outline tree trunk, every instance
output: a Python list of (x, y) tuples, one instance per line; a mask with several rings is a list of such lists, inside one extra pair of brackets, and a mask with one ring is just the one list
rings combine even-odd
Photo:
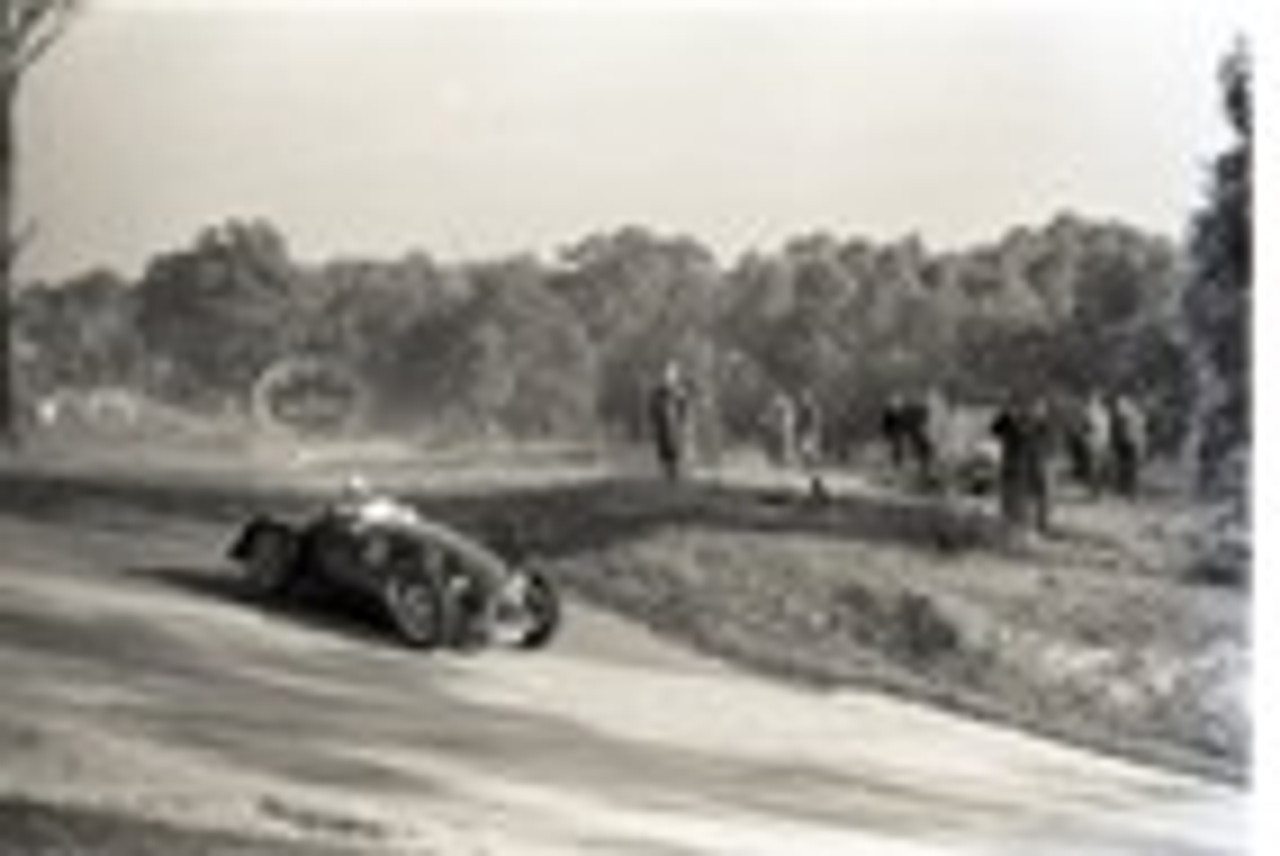
[(13, 269), (18, 247), (14, 219), (15, 206), (16, 144), (15, 134), (16, 80), (5, 74), (6, 79), (0, 80), (0, 447), (14, 447), (18, 440), (18, 415), (14, 392), (15, 373), (12, 330), (13, 320)]

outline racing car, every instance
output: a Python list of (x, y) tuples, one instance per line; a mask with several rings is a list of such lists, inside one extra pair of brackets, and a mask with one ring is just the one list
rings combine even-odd
[(415, 648), (472, 648), (493, 644), (528, 649), (547, 646), (559, 628), (561, 607), (558, 593), (545, 574), (531, 567), (515, 567), (483, 544), (438, 521), (430, 519), (405, 502), (357, 488), (356, 495), (326, 506), (307, 520), (292, 522), (268, 515), (253, 516), (236, 534), (228, 551), (250, 592), (262, 599), (286, 598), (303, 581), (313, 581), (373, 599), (380, 604), (403, 642)]

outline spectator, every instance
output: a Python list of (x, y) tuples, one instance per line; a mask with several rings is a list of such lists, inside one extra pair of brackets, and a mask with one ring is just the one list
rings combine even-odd
[(1051, 504), (1048, 458), (1052, 436), (1052, 424), (1046, 401), (1040, 400), (1029, 406), (1013, 404), (1005, 407), (997, 415), (991, 426), (1000, 448), (999, 489), (1001, 514), (1008, 523), (1020, 528), (1032, 525), (1041, 532), (1047, 531), (1050, 522)]
[(1092, 394), (1084, 401), (1071, 408), (1064, 421), (1063, 430), (1072, 477), (1092, 495), (1096, 495), (1104, 486), (1108, 477), (1109, 435), (1109, 417), (1102, 399), (1096, 394)]
[(999, 505), (1001, 516), (1010, 524), (1020, 526), (1026, 521), (1026, 504), (1023, 485), (1024, 480), (1020, 471), (1025, 455), (1025, 421), (1014, 406), (1005, 406), (996, 415), (990, 428), (999, 446)]
[(1027, 417), (1025, 448), (1026, 460), (1025, 467), (1026, 489), (1033, 524), (1039, 532), (1045, 533), (1049, 530), (1051, 514), (1051, 480), (1049, 464), (1055, 434), (1053, 410), (1045, 399), (1039, 398), (1031, 405)]
[(822, 455), (822, 415), (820, 406), (812, 390), (805, 389), (800, 395), (795, 408), (795, 448), (798, 462), (804, 469), (812, 469), (820, 463)]
[(937, 453), (937, 445), (934, 437), (936, 420), (933, 412), (938, 403), (935, 395), (926, 399), (905, 397), (898, 393), (894, 393), (882, 412), (881, 423), (881, 433), (889, 447), (891, 464), (895, 470), (901, 471), (910, 466), (917, 483), (921, 485), (929, 485), (934, 482)]
[(805, 389), (800, 395), (796, 409), (795, 428), (797, 457), (800, 466), (806, 474), (809, 484), (810, 497), (816, 502), (824, 503), (831, 497), (820, 472), (823, 459), (823, 420), (821, 407), (816, 396), (811, 389)]
[(768, 407), (765, 418), (766, 448), (771, 462), (778, 467), (789, 467), (797, 458), (797, 413), (796, 406), (790, 396), (780, 391), (775, 394)]
[(1144, 416), (1135, 402), (1127, 396), (1119, 395), (1110, 400), (1107, 410), (1109, 417), (1109, 437), (1112, 471), (1115, 488), (1120, 495), (1131, 498), (1137, 495), (1141, 468), (1146, 452), (1146, 429)]
[(935, 466), (936, 451), (931, 431), (930, 419), (931, 415), (929, 403), (921, 399), (913, 399), (904, 403), (900, 412), (901, 427), (906, 455), (914, 467), (914, 473), (919, 484), (926, 485), (932, 480)]
[(891, 467), (895, 470), (899, 470), (904, 466), (906, 457), (905, 434), (903, 428), (902, 414), (904, 402), (900, 394), (894, 393), (885, 405), (881, 415), (881, 433), (889, 451)]
[(661, 379), (650, 392), (648, 412), (651, 434), (659, 464), (668, 480), (677, 481), (683, 477), (686, 466), (690, 409), (690, 395), (678, 364), (671, 362), (666, 365)]

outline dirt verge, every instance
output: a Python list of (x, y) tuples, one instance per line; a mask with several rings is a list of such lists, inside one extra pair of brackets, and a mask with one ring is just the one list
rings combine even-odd
[[(785, 679), (823, 685), (872, 687), (1006, 722), (1115, 754), (1239, 783), (1247, 776), (1249, 739), (1245, 622), (1248, 594), (1237, 587), (1205, 584), (1173, 568), (1157, 571), (1111, 544), (1075, 531), (1036, 545), (1002, 543), (974, 532), (942, 541), (852, 538), (801, 531), (727, 533), (695, 524), (669, 526), (643, 539), (573, 557), (555, 566), (562, 581), (584, 596), (718, 656)], [(796, 515), (819, 513), (797, 506)]]

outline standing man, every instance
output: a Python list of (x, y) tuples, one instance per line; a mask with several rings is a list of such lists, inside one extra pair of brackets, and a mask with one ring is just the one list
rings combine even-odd
[(821, 408), (812, 390), (806, 388), (800, 393), (796, 407), (795, 424), (795, 433), (797, 460), (803, 469), (812, 469), (820, 463), (822, 447), (822, 419)]
[(1047, 401), (1037, 400), (1033, 405), (1009, 404), (998, 413), (991, 427), (1000, 448), (999, 488), (1001, 513), (1005, 520), (1016, 527), (1034, 526), (1040, 532), (1048, 531), (1051, 507), (1048, 462), (1052, 437), (1052, 426)]
[(819, 503), (824, 503), (831, 497), (820, 472), (823, 458), (823, 422), (821, 406), (813, 390), (806, 387), (800, 394), (796, 409), (796, 450), (800, 467), (808, 479), (810, 498)]
[(1095, 465), (1091, 445), (1087, 401), (1071, 401), (1066, 407), (1062, 415), (1063, 440), (1071, 477), (1092, 494), (1093, 489)]
[(667, 480), (675, 482), (683, 477), (686, 464), (690, 411), (690, 395), (678, 364), (670, 361), (665, 367), (661, 379), (649, 393), (648, 412), (651, 435), (659, 463)]
[(795, 404), (789, 395), (780, 390), (772, 398), (765, 415), (766, 448), (771, 462), (777, 467), (782, 468), (791, 466), (797, 458), (797, 414)]
[(1115, 487), (1120, 495), (1131, 498), (1137, 494), (1141, 466), (1145, 456), (1146, 428), (1142, 413), (1134, 401), (1125, 395), (1119, 395), (1110, 400), (1108, 409), (1110, 450)]
[(1026, 421), (1021, 409), (1009, 402), (997, 412), (990, 429), (999, 447), (999, 506), (1001, 515), (1006, 522), (1014, 526), (1023, 526), (1027, 516), (1027, 503), (1025, 495), (1025, 477), (1022, 471), (1025, 465)]
[(1047, 399), (1040, 397), (1032, 403), (1027, 416), (1025, 453), (1027, 457), (1025, 475), (1027, 482), (1027, 492), (1033, 524), (1040, 533), (1046, 533), (1049, 529), (1051, 513), (1051, 481), (1049, 464), (1054, 440), (1054, 418), (1053, 411)]
[(1085, 405), (1083, 426), (1085, 433), (1084, 440), (1087, 450), (1088, 466), (1086, 484), (1091, 494), (1096, 496), (1102, 489), (1108, 476), (1108, 451), (1111, 443), (1110, 434), (1110, 422), (1107, 409), (1099, 395), (1095, 393), (1090, 395)]
[(924, 397), (914, 397), (903, 404), (900, 410), (901, 428), (904, 436), (905, 450), (914, 467), (914, 475), (918, 486), (927, 487), (933, 480), (936, 452), (933, 439), (932, 416), (930, 401)]
[(904, 466), (906, 454), (906, 446), (902, 415), (904, 403), (900, 393), (894, 392), (884, 406), (881, 415), (881, 434), (888, 448), (891, 466), (896, 472)]

